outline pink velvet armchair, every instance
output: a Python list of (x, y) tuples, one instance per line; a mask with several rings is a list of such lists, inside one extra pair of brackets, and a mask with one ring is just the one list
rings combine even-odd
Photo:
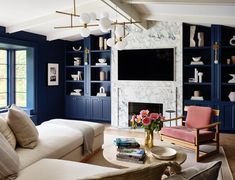
[[(187, 111), (186, 121), (183, 121), (184, 117), (183, 116), (163, 121), (165, 122), (172, 121), (176, 121), (176, 126), (168, 127), (163, 127), (160, 132), (161, 140), (165, 140), (177, 145), (192, 149), (195, 151), (195, 156), (197, 162), (208, 156), (219, 152), (219, 128), (220, 122), (211, 123), (212, 116), (219, 116), (219, 110), (216, 110), (209, 107), (193, 106), (186, 106), (184, 110)], [(215, 143), (215, 150), (208, 152), (204, 152), (200, 149), (200, 145), (207, 144), (209, 143)], [(177, 123), (180, 118), (182, 125), (178, 126), (177, 127)], [(212, 131), (213, 128), (216, 131)]]

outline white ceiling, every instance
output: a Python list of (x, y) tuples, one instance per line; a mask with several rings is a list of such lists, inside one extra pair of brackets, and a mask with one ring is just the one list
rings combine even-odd
[[(95, 12), (98, 17), (105, 11), (109, 13), (112, 20), (118, 19), (123, 21), (124, 17), (114, 11), (116, 9), (122, 14), (128, 17), (136, 17), (133, 19), (138, 19), (156, 21), (175, 21), (210, 25), (211, 24), (223, 24), (235, 27), (235, 0), (197, 0), (195, 3), (195, 0), (136, 0), (76, 0), (77, 9), (77, 13), (80, 14), (84, 12)], [(6, 27), (6, 32), (13, 33), (21, 30), (47, 36), (48, 40), (62, 39), (69, 40), (76, 40), (82, 38), (79, 34), (79, 28), (67, 29), (54, 29), (55, 26), (62, 26), (69, 25), (71, 17), (55, 13), (55, 11), (63, 11), (72, 13), (73, 9), (73, 0), (42, 0), (38, 1), (34, 0), (0, 0), (0, 26)], [(101, 32), (95, 27), (91, 29), (93, 34), (100, 34)], [(78, 25), (78, 19), (75, 18), (76, 23), (74, 24)]]

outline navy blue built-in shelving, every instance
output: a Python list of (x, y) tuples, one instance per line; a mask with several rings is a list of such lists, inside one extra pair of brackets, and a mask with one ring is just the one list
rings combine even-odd
[[(105, 50), (99, 48), (99, 36), (95, 36), (91, 35), (89, 37), (79, 41), (73, 42), (68, 43), (67, 48), (66, 55), (65, 78), (65, 116), (68, 118), (79, 119), (93, 121), (98, 121), (111, 122), (111, 76), (110, 78), (111, 70), (111, 49), (109, 48)], [(73, 80), (71, 76), (73, 74), (77, 74), (77, 71), (82, 71), (82, 80)], [(104, 87), (107, 96), (97, 96), (97, 94), (100, 90), (100, 87)], [(80, 57), (81, 61), (81, 65), (74, 66), (74, 57)], [(105, 58), (107, 65), (97, 65), (99, 58)], [(74, 95), (72, 92), (76, 89), (82, 89), (81, 95)], [(100, 73), (102, 70), (105, 74), (105, 80), (100, 80)], [(82, 47), (81, 51), (74, 51), (72, 47), (77, 47), (76, 49), (81, 46)], [(106, 34), (101, 36), (104, 38), (109, 38), (111, 34)]]
[[(197, 45), (197, 32), (204, 32), (205, 42), (205, 47), (189, 47), (190, 29), (191, 24), (185, 24), (184, 22), (183, 27), (183, 105), (194, 105), (209, 106), (220, 110), (220, 115), (219, 119), (221, 122), (221, 130), (228, 132), (235, 132), (235, 102), (231, 102), (228, 96), (230, 92), (235, 92), (235, 83), (227, 83), (231, 78), (230, 74), (235, 74), (235, 63), (232, 62), (231, 56), (235, 56), (235, 46), (231, 46), (229, 43), (230, 39), (235, 35), (235, 28), (218, 25), (212, 25), (209, 27), (198, 25), (193, 25), (196, 26), (195, 40)], [(190, 78), (194, 78), (194, 69), (197, 68), (201, 72), (203, 72), (203, 83), (194, 83), (188, 82)], [(204, 65), (191, 65), (192, 57), (196, 57), (201, 55), (201, 60), (203, 61)], [(195, 90), (199, 90), (202, 97), (203, 95), (204, 100), (191, 100)], [(214, 64), (215, 54), (215, 50), (212, 48), (216, 41), (219, 46), (218, 53), (218, 64)], [(230, 59), (230, 64), (227, 64), (227, 59)]]

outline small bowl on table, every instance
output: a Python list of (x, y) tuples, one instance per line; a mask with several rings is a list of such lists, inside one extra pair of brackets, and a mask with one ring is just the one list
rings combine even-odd
[(177, 151), (175, 149), (168, 147), (162, 147), (158, 146), (153, 148), (152, 147), (151, 152), (152, 154), (155, 158), (163, 160), (167, 160), (172, 159), (176, 157)]

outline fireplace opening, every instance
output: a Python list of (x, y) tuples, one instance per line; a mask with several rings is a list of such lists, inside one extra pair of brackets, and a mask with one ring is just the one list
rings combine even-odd
[(145, 110), (149, 110), (151, 114), (152, 113), (163, 113), (163, 104), (155, 103), (146, 103), (132, 102), (128, 102), (128, 115), (129, 119), (128, 124), (129, 128), (131, 126), (131, 122), (130, 122), (132, 115), (136, 115), (140, 113), (140, 111), (144, 109)]

